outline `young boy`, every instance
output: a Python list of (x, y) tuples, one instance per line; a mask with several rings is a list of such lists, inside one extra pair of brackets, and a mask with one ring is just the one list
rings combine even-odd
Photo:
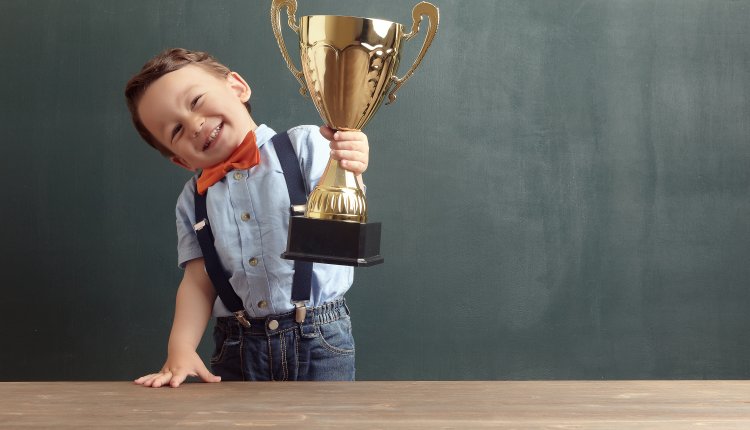
[[(160, 371), (136, 379), (135, 383), (151, 387), (170, 386), (177, 387), (189, 376), (197, 376), (208, 383), (226, 380), (354, 380), (354, 346), (349, 315), (343, 296), (352, 283), (353, 271), (351, 267), (315, 263), (312, 267), (310, 300), (302, 323), (297, 322), (291, 298), (295, 262), (279, 258), (286, 246), (290, 199), (281, 164), (276, 133), (265, 125), (257, 126), (250, 114), (249, 99), (252, 91), (244, 79), (205, 53), (173, 48), (154, 57), (127, 84), (125, 94), (134, 125), (144, 140), (178, 166), (201, 173), (187, 182), (176, 204), (179, 265), (184, 268), (184, 275), (177, 292), (175, 313), (168, 345), (168, 357)], [(308, 193), (321, 177), (329, 155), (355, 174), (360, 184), (369, 159), (367, 137), (361, 132), (335, 131), (325, 127), (298, 126), (287, 132)], [(206, 268), (196, 232), (195, 206), (196, 194), (205, 197), (209, 225), (213, 233), (215, 249), (232, 289), (241, 300), (245, 313), (237, 319), (217, 295)], [(212, 314), (216, 319), (214, 338), (216, 346), (211, 362), (212, 374), (195, 351)]]

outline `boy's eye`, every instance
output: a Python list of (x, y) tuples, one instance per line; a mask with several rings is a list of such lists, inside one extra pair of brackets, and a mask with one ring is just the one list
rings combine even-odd
[(202, 95), (198, 95), (192, 100), (191, 104), (191, 108), (194, 108), (198, 102)]
[(183, 127), (179, 124), (177, 124), (174, 128), (171, 135), (171, 136), (172, 141), (182, 128)]

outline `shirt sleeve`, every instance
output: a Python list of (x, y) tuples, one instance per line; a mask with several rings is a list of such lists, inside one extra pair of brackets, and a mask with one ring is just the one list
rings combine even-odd
[(195, 176), (186, 183), (184, 188), (177, 201), (176, 208), (177, 253), (179, 267), (184, 268), (187, 262), (194, 259), (203, 257), (198, 240), (193, 228), (195, 221), (194, 197), (196, 177)]
[(288, 132), (291, 141), (297, 154), (307, 189), (308, 195), (321, 178), (330, 156), (330, 149), (328, 140), (320, 134), (319, 127), (311, 125), (304, 125), (291, 128)]

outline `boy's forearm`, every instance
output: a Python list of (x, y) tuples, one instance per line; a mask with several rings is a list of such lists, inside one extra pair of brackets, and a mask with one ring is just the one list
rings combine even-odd
[[(203, 261), (194, 263), (190, 262), (177, 293), (174, 319), (169, 340), (169, 351), (187, 349), (194, 351), (197, 347), (204, 333), (211, 314), (216, 295), (212, 285), (203, 271)], [(203, 273), (197, 273), (196, 269)]]

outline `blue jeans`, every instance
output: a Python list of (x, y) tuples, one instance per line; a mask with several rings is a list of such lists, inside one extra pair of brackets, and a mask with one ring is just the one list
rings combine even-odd
[(355, 350), (351, 327), (350, 312), (342, 298), (308, 310), (305, 320), (301, 325), (294, 321), (294, 312), (262, 318), (250, 318), (250, 328), (245, 328), (233, 317), (221, 317), (217, 319), (214, 329), (215, 350), (210, 362), (214, 374), (221, 376), (223, 381), (284, 381), (288, 380), (353, 381), (355, 376)]

